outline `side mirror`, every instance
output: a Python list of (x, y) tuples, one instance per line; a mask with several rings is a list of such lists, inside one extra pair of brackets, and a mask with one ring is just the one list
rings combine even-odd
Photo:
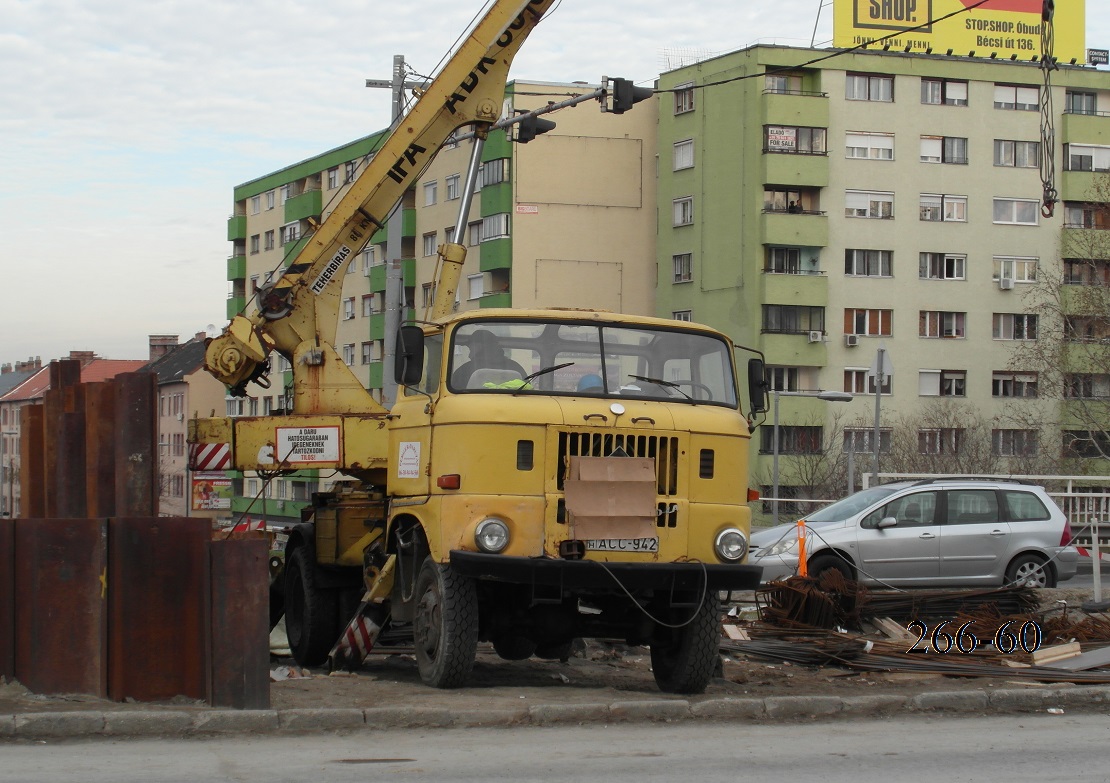
[(748, 390), (750, 411), (752, 415), (766, 412), (769, 408), (768, 401), (768, 384), (766, 380), (764, 360), (758, 358), (750, 358), (747, 365), (748, 377)]
[(897, 526), (898, 522), (895, 517), (884, 517), (878, 522), (877, 527), (879, 529), (884, 529), (893, 527)]
[(405, 386), (413, 386), (421, 381), (424, 363), (424, 333), (421, 327), (413, 325), (401, 326), (397, 333), (394, 374), (396, 383)]

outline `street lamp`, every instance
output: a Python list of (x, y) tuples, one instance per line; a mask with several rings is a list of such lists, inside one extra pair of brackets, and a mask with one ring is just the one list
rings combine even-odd
[(847, 392), (827, 391), (806, 392), (796, 391), (782, 391), (774, 389), (773, 416), (773, 457), (772, 470), (773, 490), (772, 507), (773, 525), (779, 525), (779, 469), (778, 464), (780, 448), (779, 437), (779, 396), (811, 397), (829, 402), (849, 402), (854, 399), (853, 395)]

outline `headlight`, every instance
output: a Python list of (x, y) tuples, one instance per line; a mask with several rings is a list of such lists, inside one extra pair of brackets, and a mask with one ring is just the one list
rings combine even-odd
[(762, 557), (771, 556), (777, 556), (784, 555), (797, 548), (798, 540), (796, 536), (791, 535), (777, 542), (765, 552), (761, 553)]
[(490, 517), (483, 520), (479, 523), (475, 531), (475, 543), (482, 551), (490, 553), (498, 553), (504, 550), (509, 542), (509, 531), (505, 522), (499, 519)]
[(748, 540), (741, 530), (734, 528), (728, 528), (719, 533), (716, 538), (714, 545), (717, 556), (722, 560), (728, 562), (737, 562), (743, 559), (748, 550)]

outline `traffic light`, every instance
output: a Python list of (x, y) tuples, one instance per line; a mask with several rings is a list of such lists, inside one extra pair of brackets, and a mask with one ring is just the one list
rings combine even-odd
[(547, 132), (555, 128), (557, 124), (553, 121), (545, 120), (533, 115), (528, 115), (514, 125), (515, 131), (512, 137), (514, 141), (521, 143), (526, 143), (532, 140), (537, 136)]
[(634, 104), (652, 97), (655, 93), (652, 88), (636, 87), (630, 79), (614, 78), (609, 81), (608, 87), (610, 100), (608, 109), (611, 113), (622, 114), (632, 108)]

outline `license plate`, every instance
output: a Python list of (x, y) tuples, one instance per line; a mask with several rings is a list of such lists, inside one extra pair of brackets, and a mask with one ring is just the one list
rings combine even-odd
[(586, 549), (592, 551), (644, 552), (658, 553), (658, 538), (645, 537), (643, 538), (619, 539), (594, 539), (586, 541)]

